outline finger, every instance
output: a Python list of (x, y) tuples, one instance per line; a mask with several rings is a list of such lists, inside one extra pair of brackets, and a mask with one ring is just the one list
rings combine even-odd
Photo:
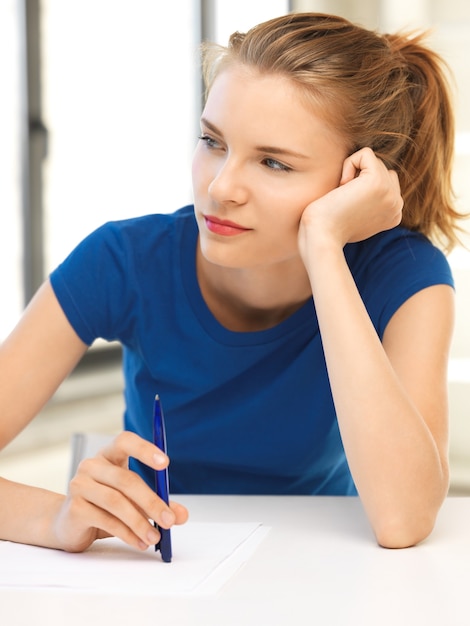
[(137, 459), (146, 465), (155, 469), (164, 469), (169, 463), (169, 457), (153, 444), (134, 433), (127, 431), (123, 431), (113, 439), (112, 443), (102, 449), (99, 454), (115, 465), (126, 466), (130, 456)]
[[(121, 538), (127, 542), (131, 541), (134, 545), (137, 539), (147, 546), (159, 542), (159, 535), (148, 518), (157, 519), (158, 523), (164, 526), (175, 517), (173, 512), (169, 512), (171, 519), (162, 515), (162, 509), (166, 510), (166, 505), (149, 489), (153, 502), (153, 511), (158, 511), (158, 515), (154, 513), (150, 515), (145, 512), (145, 508), (135, 504), (131, 499), (120, 490), (112, 486), (113, 479), (102, 471), (101, 476), (105, 482), (100, 482), (90, 473), (77, 475), (71, 483), (70, 494), (72, 500), (80, 503), (85, 502), (92, 506), (88, 523)], [(133, 473), (116, 467), (110, 466), (114, 473), (119, 472), (131, 474)]]
[(364, 171), (374, 167), (379, 160), (370, 148), (362, 148), (346, 158), (343, 164), (342, 174), (340, 182), (340, 186), (345, 184), (355, 179)]
[[(94, 539), (113, 536), (140, 550), (145, 550), (151, 545), (155, 545), (160, 539), (160, 533), (148, 523), (148, 534), (143, 537), (135, 532), (120, 519), (109, 512), (81, 497), (70, 499), (68, 506), (68, 517), (73, 523), (68, 522), (68, 529), (73, 538), (70, 545), (64, 548), (69, 551), (81, 551), (87, 548)], [(92, 531), (94, 536), (90, 539)]]
[[(175, 517), (174, 522), (175, 525), (181, 525), (187, 522), (189, 515), (187, 508), (183, 505), (177, 502), (170, 500), (169, 503), (169, 507), (174, 514)], [(140, 510), (141, 515), (145, 515), (145, 511)]]
[(349, 157), (344, 161), (343, 166), (342, 173), (339, 185), (340, 186), (344, 185), (356, 178), (358, 174), (358, 170), (351, 157)]
[[(91, 499), (97, 505), (107, 510), (121, 519), (134, 530), (140, 519), (146, 519), (151, 518), (164, 528), (168, 528), (175, 523), (175, 516), (168, 505), (162, 500), (155, 493), (137, 473), (98, 458), (96, 459), (85, 459), (80, 466), (72, 488), (77, 489), (77, 483), (79, 483), (80, 493), (84, 495), (87, 489), (87, 499)], [(105, 491), (93, 490), (94, 485), (100, 485), (110, 488)], [(82, 481), (78, 482), (83, 475)]]
[(356, 178), (358, 173), (358, 171), (353, 167), (348, 167), (343, 169), (342, 177), (341, 177), (340, 181), (339, 186), (342, 186), (350, 182)]
[(188, 519), (189, 513), (185, 506), (179, 503), (172, 501), (170, 501), (169, 505), (175, 516), (175, 524), (178, 525), (185, 524)]

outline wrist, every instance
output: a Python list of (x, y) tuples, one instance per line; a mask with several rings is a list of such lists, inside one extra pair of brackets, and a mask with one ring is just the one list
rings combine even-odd
[(344, 257), (343, 249), (347, 242), (343, 242), (339, 229), (317, 223), (313, 225), (312, 220), (302, 220), (299, 232), (299, 248), (301, 256), (308, 270), (308, 264), (318, 258), (324, 261), (330, 256), (337, 257)]

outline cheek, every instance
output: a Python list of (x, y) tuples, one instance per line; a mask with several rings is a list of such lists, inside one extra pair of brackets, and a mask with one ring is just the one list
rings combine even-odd
[(276, 205), (279, 207), (284, 207), (283, 211), (285, 219), (298, 224), (307, 206), (339, 186), (341, 174), (341, 168), (335, 168), (308, 178), (308, 180), (303, 179), (299, 182), (298, 178), (293, 184), (286, 188), (282, 189), (272, 190), (274, 196), (276, 196)]
[(193, 187), (195, 190), (197, 189), (199, 180), (200, 180), (201, 172), (200, 160), (198, 158), (196, 153), (193, 158), (191, 171)]
[(291, 230), (297, 229), (302, 215), (304, 211), (313, 198), (307, 191), (303, 192), (294, 186), (291, 190), (284, 191), (276, 193), (271, 189), (271, 196), (273, 201), (271, 205), (274, 209), (275, 219), (278, 225)]
[(205, 165), (205, 160), (198, 147), (195, 152), (193, 156), (191, 173), (192, 171), (192, 178), (193, 186), (194, 190), (200, 190), (202, 185), (207, 183), (208, 175), (209, 177), (207, 165)]

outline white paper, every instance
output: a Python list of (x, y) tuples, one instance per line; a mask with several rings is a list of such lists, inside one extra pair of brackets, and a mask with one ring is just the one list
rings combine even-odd
[(268, 532), (269, 528), (258, 523), (190, 523), (172, 528), (173, 559), (171, 563), (164, 563), (159, 553), (150, 548), (145, 552), (140, 552), (113, 538), (97, 541), (84, 553), (71, 553), (8, 542), (0, 542), (0, 588), (23, 588), (80, 590), (128, 594), (165, 595), (183, 594), (202, 595), (216, 593), (241, 566), (245, 563)]

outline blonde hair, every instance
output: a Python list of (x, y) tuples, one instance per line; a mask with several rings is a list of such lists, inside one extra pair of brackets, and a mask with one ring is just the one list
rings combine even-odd
[(230, 38), (228, 48), (212, 44), (203, 44), (203, 69), (206, 89), (210, 90), (213, 81), (222, 70), (233, 63), (241, 63), (264, 73), (278, 73), (292, 80), (328, 123), (350, 140), (351, 152), (368, 146), (391, 168), (398, 172), (404, 202), (402, 226), (421, 232), (450, 250), (457, 241), (458, 220), (462, 217), (454, 208), (451, 181), (454, 145), (454, 120), (447, 74), (447, 67), (439, 55), (424, 45), (425, 33), (382, 35), (354, 24), (341, 17), (315, 13), (288, 14), (265, 22), (243, 34), (236, 32)]

